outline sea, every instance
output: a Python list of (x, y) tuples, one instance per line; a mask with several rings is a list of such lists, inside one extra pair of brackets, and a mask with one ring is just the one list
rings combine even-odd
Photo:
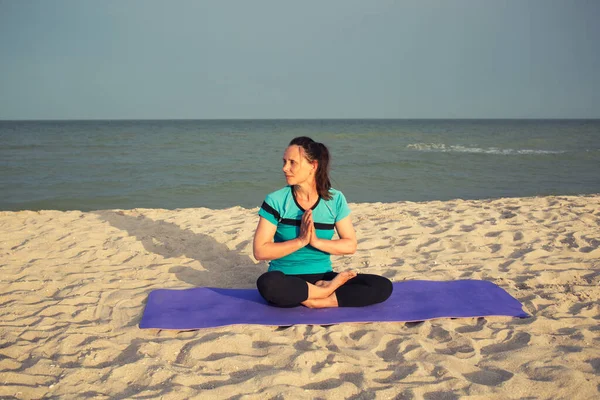
[(221, 209), (237, 206), (252, 208), (260, 206), (266, 194), (286, 185), (282, 171), (282, 155), (290, 140), (298, 136), (308, 136), (328, 146), (331, 154), (331, 178), (333, 187), (343, 192), (350, 203), (414, 201), (590, 194), (600, 193), (600, 120), (384, 120), (370, 119), (286, 120), (92, 120), (70, 121), (0, 121), (0, 210), (82, 210), (152, 208), (174, 209), (203, 207)]

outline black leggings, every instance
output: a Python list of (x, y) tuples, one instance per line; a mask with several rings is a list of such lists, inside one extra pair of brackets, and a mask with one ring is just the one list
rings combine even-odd
[[(287, 275), (279, 271), (271, 271), (263, 274), (257, 279), (257, 287), (262, 297), (272, 305), (280, 307), (293, 307), (298, 306), (308, 298), (308, 286), (306, 282), (313, 284), (320, 280), (332, 280), (338, 273), (331, 272), (317, 274)], [(391, 295), (393, 288), (391, 281), (384, 277), (368, 274), (359, 274), (354, 278), (349, 280), (335, 291), (339, 307), (360, 307), (383, 302)]]

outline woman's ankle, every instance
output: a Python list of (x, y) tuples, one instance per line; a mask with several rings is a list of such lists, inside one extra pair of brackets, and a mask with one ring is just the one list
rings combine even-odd
[(337, 297), (335, 293), (332, 293), (331, 295), (325, 298), (312, 299), (308, 299), (300, 304), (302, 304), (308, 308), (329, 308), (338, 307)]
[(308, 296), (307, 300), (311, 300), (324, 299), (332, 295), (336, 288), (332, 288), (331, 286), (317, 286), (307, 282), (308, 290)]

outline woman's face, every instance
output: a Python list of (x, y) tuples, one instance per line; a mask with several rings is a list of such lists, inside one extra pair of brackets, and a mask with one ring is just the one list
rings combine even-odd
[(291, 145), (285, 150), (283, 158), (283, 171), (288, 185), (297, 185), (305, 182), (310, 179), (314, 179), (314, 172), (316, 169), (317, 161), (309, 162), (305, 156), (303, 149), (299, 146), (295, 145)]

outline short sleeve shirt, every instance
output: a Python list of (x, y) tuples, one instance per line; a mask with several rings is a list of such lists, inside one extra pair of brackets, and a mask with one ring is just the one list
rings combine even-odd
[[(302, 217), (305, 211), (297, 202), (290, 185), (279, 190), (267, 195), (259, 211), (259, 215), (278, 227), (274, 237), (274, 242), (282, 242), (294, 239), (299, 236)], [(328, 272), (332, 270), (330, 254), (308, 245), (280, 259), (272, 260), (269, 265), (269, 271), (280, 271), (288, 275), (303, 274), (312, 274)], [(335, 223), (345, 218), (351, 213), (343, 193), (334, 189), (330, 189), (331, 199), (327, 200), (320, 197), (312, 208), (314, 226), (318, 238), (332, 240), (334, 233)]]

